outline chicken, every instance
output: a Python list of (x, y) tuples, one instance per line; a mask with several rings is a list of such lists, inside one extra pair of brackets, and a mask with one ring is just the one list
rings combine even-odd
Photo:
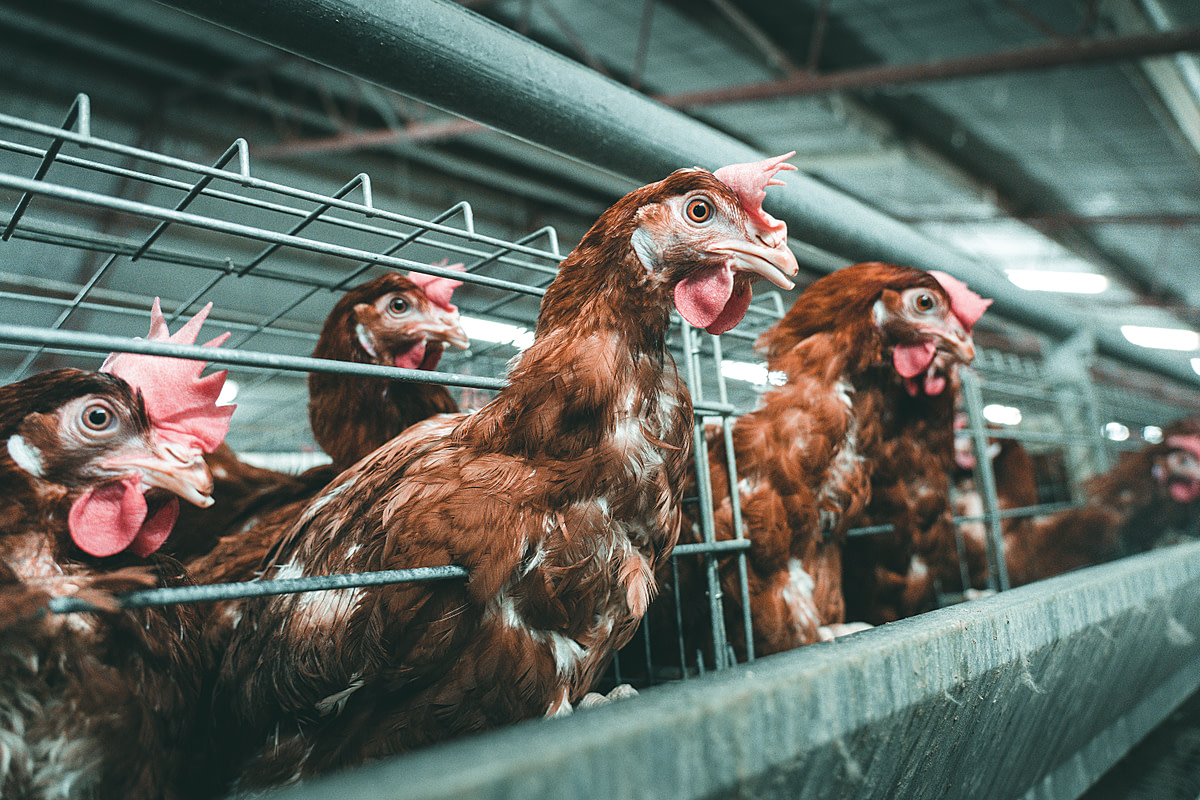
[[(860, 515), (871, 497), (872, 478), (881, 460), (889, 457), (889, 436), (916, 436), (948, 407), (946, 376), (954, 364), (969, 362), (975, 354), (970, 329), (987, 304), (952, 278), (882, 263), (856, 264), (818, 279), (802, 293), (786, 316), (757, 341), (771, 370), (786, 373), (786, 384), (766, 392), (757, 408), (737, 419), (733, 431), (741, 512), (750, 545), (748, 553), (749, 600), (755, 653), (760, 656), (811, 643), (826, 635), (828, 626), (844, 622), (841, 555), (848, 523)], [(709, 435), (709, 459), (717, 540), (733, 539), (732, 512), (723, 438)], [(746, 656), (740, 589), (734, 559), (724, 559), (720, 570), (728, 637), (739, 659)], [(695, 562), (681, 564), (682, 596), (696, 587)], [(694, 519), (683, 535), (691, 541), (701, 540), (699, 522)]]
[[(416, 422), (436, 414), (456, 412), (459, 407), (442, 385), (313, 372), (309, 377), (309, 421), (316, 440), (333, 461), (296, 476), (256, 467), (241, 461), (227, 445), (205, 458), (214, 476), (216, 504), (208, 509), (186, 509), (172, 540), (172, 554), (184, 561), (200, 583), (250, 579), (278, 533), (294, 520), (301, 506), (347, 467)], [(470, 344), (450, 297), (461, 281), (411, 272), (408, 276), (391, 272), (353, 288), (338, 300), (326, 319), (312, 355), (317, 358), (428, 370), (436, 369), (445, 345), (466, 349)], [(222, 536), (231, 540), (217, 544)]]
[(685, 169), (630, 193), (605, 212), (565, 260), (543, 298), (534, 341), (509, 368), (509, 383), (488, 405), (470, 416), (434, 418), (410, 429), (345, 472), (313, 501), (274, 554), (272, 578), (454, 564), (469, 571), (469, 579), (260, 599), (246, 604), (219, 677), (216, 709), (231, 717), (214, 738), (230, 745), (231, 764), (240, 750), (251, 752), (240, 781), (243, 788), (289, 781), (520, 719), (569, 713), (619, 646), (628, 639), (654, 593), (654, 572), (678, 538), (682, 481), (691, 449), (692, 406), (665, 345), (673, 304), (691, 324), (717, 332), (731, 329), (745, 313), (756, 276), (789, 288), (798, 266), (786, 243), (786, 226), (762, 211), (761, 202), (786, 157), (719, 170)]
[[(204, 362), (125, 354), (111, 358), (100, 372), (65, 369), (44, 373), (0, 389), (0, 550), (0, 795), (17, 798), (171, 798), (190, 752), (186, 744), (200, 691), (198, 616), (191, 607), (123, 611), (116, 608), (112, 592), (184, 581), (179, 564), (154, 555), (173, 528), (179, 497), (200, 505), (210, 503), (211, 479), (200, 454), (216, 448), (225, 434), (233, 407), (215, 407), (225, 373), (199, 378)], [(156, 301), (150, 339), (192, 344), (207, 308), (169, 339)], [(48, 603), (69, 597), (90, 602), (103, 611), (60, 615), (46, 614)]]
[[(425, 370), (436, 369), (445, 345), (466, 349), (470, 344), (451, 298), (452, 292), (462, 281), (413, 273), (406, 276), (390, 272), (347, 292), (328, 315), (313, 357)], [(411, 425), (436, 414), (458, 412), (458, 406), (441, 384), (403, 382), (312, 372), (309, 377), (309, 417), (315, 440), (333, 460), (333, 466), (339, 473)]]
[(1195, 536), (1200, 518), (1200, 419), (1184, 419), (1164, 428), (1164, 441), (1124, 455), (1111, 470), (1091, 480), (1086, 487), (1087, 498), (1084, 506), (1034, 521), (1031, 531), (1005, 537), (1005, 551), (1011, 583), (1019, 585), (1146, 550), (1179, 536)]

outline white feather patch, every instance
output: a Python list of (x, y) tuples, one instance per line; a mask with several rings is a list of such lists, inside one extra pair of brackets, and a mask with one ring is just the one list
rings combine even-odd
[(36, 477), (42, 477), (44, 468), (39, 450), (30, 445), (19, 435), (13, 435), (8, 439), (7, 448), (9, 454), (20, 468)]

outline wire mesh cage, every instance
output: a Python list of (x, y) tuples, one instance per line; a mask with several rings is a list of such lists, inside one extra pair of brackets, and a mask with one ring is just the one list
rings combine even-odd
[[(276, 456), (272, 464), (302, 468), (320, 459), (303, 415), (306, 373), (320, 371), (442, 383), (455, 388), (460, 406), (477, 408), (504, 385), (505, 365), (531, 338), (539, 301), (564, 254), (553, 227), (506, 239), (476, 230), (471, 204), (462, 201), (425, 220), (377, 205), (372, 178), (362, 173), (338, 188), (301, 188), (255, 176), (251, 149), (240, 139), (210, 164), (169, 156), (94, 135), (88, 97), (80, 95), (60, 125), (0, 114), (0, 193), (5, 261), (0, 316), (21, 324), (0, 324), (0, 365), (10, 382), (55, 366), (95, 366), (101, 353), (122, 351), (177, 355), (222, 363), (240, 388), (230, 443), (238, 452)], [(983, 525), (991, 567), (986, 589), (1005, 590), (1003, 520), (1059, 511), (1080, 500), (1080, 486), (1110, 463), (1121, 436), (1103, 435), (1107, 423), (1135, 433), (1125, 447), (1191, 409), (1183, 405), (1063, 376), (1031, 360), (985, 350), (963, 378), (967, 429), (977, 462), (978, 509), (957, 519), (960, 529)], [(698, 495), (703, 541), (675, 548), (673, 570), (683, 560), (704, 565), (703, 597), (674, 597), (674, 614), (705, 614), (712, 637), (698, 656), (682, 653), (673, 670), (655, 670), (652, 641), (665, 634), (647, 627), (631, 646), (645, 651), (646, 682), (732, 666), (736, 660), (723, 622), (717, 564), (727, 557), (744, 561), (749, 535), (736, 520), (734, 541), (717, 541), (713, 534), (705, 425), (727, 437), (738, 414), (752, 408), (775, 381), (754, 351), (754, 340), (786, 311), (783, 296), (771, 292), (757, 298), (741, 328), (721, 337), (702, 335), (681, 324), (671, 345), (695, 403)], [(317, 360), (309, 356), (328, 310), (344, 290), (393, 269), (461, 279), (465, 284), (455, 297), (473, 340), (470, 351), (449, 353), (438, 372)], [(130, 606), (421, 580), (462, 579), (464, 569), (413, 564), (411, 569), (372, 574), (142, 592), (125, 598)], [(138, 341), (151, 300), (158, 295), (171, 322), (212, 300), (214, 326), (234, 332), (228, 347), (218, 352)], [(1002, 509), (988, 457), (989, 439), (1019, 440), (1042, 466), (1038, 505)], [(961, 600), (966, 594), (946, 591), (938, 597), (942, 605)], [(1019, 407), (1019, 416), (997, 424), (995, 414)], [(854, 537), (886, 533), (885, 527), (851, 530)], [(67, 613), (87, 606), (63, 601), (55, 609)], [(736, 497), (736, 463), (730, 463), (731, 494)], [(629, 677), (618, 658), (614, 682)], [(55, 278), (42, 274), (53, 263)]]

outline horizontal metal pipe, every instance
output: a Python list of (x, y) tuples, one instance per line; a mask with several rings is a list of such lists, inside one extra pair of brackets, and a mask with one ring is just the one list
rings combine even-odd
[[(664, 800), (729, 797), (837, 799), (894, 797), (1010, 800), (1036, 789), (1038, 798), (1072, 798), (1200, 685), (1200, 544), (1188, 544), (1080, 571), (1003, 593), (686, 681), (649, 688), (638, 697), (555, 720), (538, 720), (418, 752), (276, 793), (280, 800), (318, 798), (529, 800), (554, 797), (603, 797)], [(1055, 782), (1069, 772), (1076, 777), (1066, 792)]]
[(176, 344), (106, 335), (14, 325), (0, 324), (0, 342), (67, 347), (77, 351), (98, 353), (127, 352), (180, 358), (247, 367), (385, 378), (415, 383), (440, 384), (485, 389), (500, 389), (508, 383), (501, 379), (333, 360), (259, 352)]
[[(467, 578), (469, 574), (465, 568), (451, 565), (347, 574), (312, 576), (296, 578), (157, 588), (130, 592), (116, 596), (117, 605), (127, 609), (195, 603), (330, 590)], [(48, 606), (51, 613), (58, 614), (97, 611), (102, 609), (85, 600), (70, 596), (53, 597)]]
[[(760, 159), (765, 155), (741, 142), (619, 84), (447, 0), (159, 0), (174, 7), (579, 160), (640, 182), (655, 180), (681, 166), (700, 165), (708, 168)], [(804, 175), (794, 174), (766, 200), (771, 213), (785, 220), (793, 237), (852, 261), (880, 260), (945, 271), (969, 283), (976, 291), (995, 300), (992, 312), (1063, 340), (1092, 322), (1061, 307), (1035, 302), (992, 269), (926, 237), (906, 225)], [(1184, 358), (1136, 348), (1115, 331), (1098, 331), (1097, 346), (1102, 354), (1194, 386), (1200, 379)]]
[[(312, 372), (392, 379), (408, 382), (498, 390), (508, 385), (505, 379), (325, 359), (232, 349), (173, 344), (115, 336), (0, 323), (0, 343), (59, 347), (74, 351), (99, 353), (128, 352), (189, 359), (236, 366), (297, 372)], [(710, 401), (694, 403), (694, 414), (732, 415), (737, 410), (732, 404)]]
[(802, 96), (860, 89), (886, 87), (925, 82), (932, 82), (1002, 73), (1172, 54), (1200, 49), (1200, 29), (1194, 29), (1113, 37), (1099, 40), (1073, 40), (1006, 51), (914, 64), (874, 66), (820, 75), (800, 74), (775, 81), (662, 97), (658, 100), (677, 109), (753, 100)]

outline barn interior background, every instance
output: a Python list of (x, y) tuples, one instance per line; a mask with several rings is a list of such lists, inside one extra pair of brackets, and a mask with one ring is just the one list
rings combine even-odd
[[(171, 318), (212, 299), (215, 324), (233, 331), (231, 377), (238, 387), (230, 445), (270, 466), (300, 469), (320, 459), (303, 415), (305, 360), (340, 289), (386, 270), (449, 261), (467, 264), (466, 285), (455, 294), (474, 344), (441, 362), (467, 406), (484, 402), (533, 328), (540, 294), (560, 258), (615, 198), (682, 165), (714, 166), (794, 150), (800, 171), (766, 206), (787, 222), (805, 282), (856, 260), (883, 260), (954, 273), (996, 303), (976, 329), (982, 395), (973, 422), (1001, 426), (1047, 463), (1045, 502), (1071, 500), (1083, 478), (1103, 469), (1119, 451), (1153, 441), (1169, 421), (1200, 410), (1200, 6), (1183, 0), (1080, 0), (1076, 2), (805, 0), (492, 0), (381, 2), (366, 0), (79, 0), (0, 4), (0, 368), (7, 382), (53, 366), (93, 366), (113, 340), (145, 334), (145, 311), (156, 294)], [(340, 778), (339, 790), (369, 796), (531, 796), (568, 791), (587, 796), (848, 796), (1077, 797), (1200, 686), (1199, 551), (1186, 545), (923, 616), (847, 639), (647, 692), (638, 703), (547, 726), (527, 725)], [(749, 409), (769, 379), (752, 342), (792, 301), (794, 293), (762, 293), (745, 325), (720, 340), (675, 341), (698, 351), (694, 391), (707, 415)]]

